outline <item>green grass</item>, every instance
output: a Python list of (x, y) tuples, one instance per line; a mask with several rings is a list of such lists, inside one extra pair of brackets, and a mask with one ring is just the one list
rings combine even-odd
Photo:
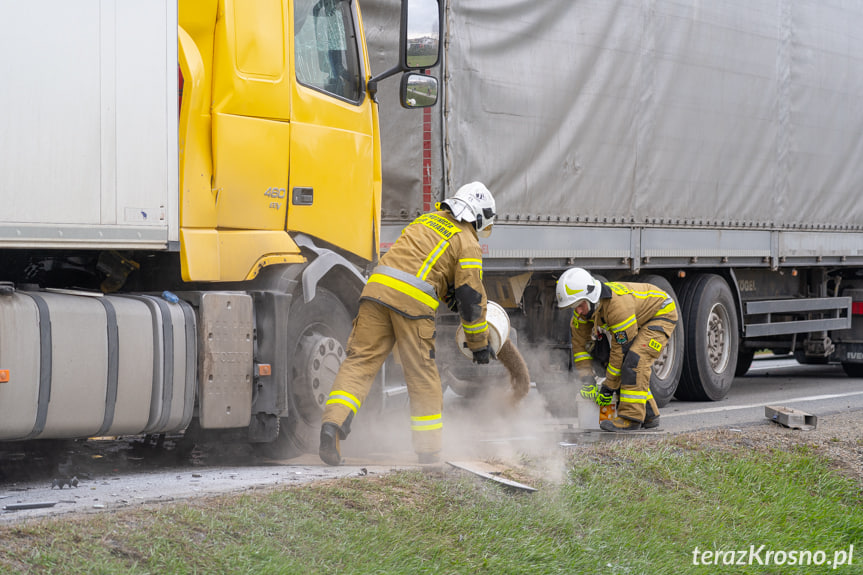
[[(808, 447), (765, 452), (671, 439), (654, 445), (615, 443), (578, 451), (569, 459), (567, 480), (561, 485), (538, 483), (538, 493), (515, 493), (471, 476), (452, 473), (397, 472), (383, 477), (364, 477), (159, 507), (31, 523), (0, 529), (0, 573), (251, 573), (448, 573), (676, 574), (681, 573), (862, 573), (863, 560), (863, 510), (860, 484), (831, 470), (830, 463)], [(693, 566), (693, 549), (741, 550), (762, 545), (771, 550), (826, 550), (831, 560), (835, 551), (861, 546), (853, 564), (833, 570), (826, 566)]]

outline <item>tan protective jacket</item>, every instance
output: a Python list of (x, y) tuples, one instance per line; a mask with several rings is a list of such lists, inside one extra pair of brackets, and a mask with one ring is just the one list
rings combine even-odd
[(587, 344), (600, 332), (604, 332), (610, 344), (610, 355), (606, 375), (606, 385), (613, 389), (618, 389), (623, 359), (640, 327), (655, 317), (670, 314), (676, 319), (676, 307), (672, 298), (664, 291), (651, 284), (627, 282), (605, 282), (593, 317), (589, 320), (583, 320), (574, 314), (571, 324), (572, 347), (574, 364), (582, 375), (592, 377), (591, 356)]
[(482, 281), (482, 254), (476, 231), (471, 223), (456, 221), (448, 211), (437, 211), (421, 215), (405, 228), (396, 243), (384, 254), (364, 288), (361, 298), (377, 301), (409, 318), (433, 318), (440, 303), (449, 291), (454, 290), (468, 347), (474, 351), (488, 345), (488, 327), (486, 321), (487, 298)]

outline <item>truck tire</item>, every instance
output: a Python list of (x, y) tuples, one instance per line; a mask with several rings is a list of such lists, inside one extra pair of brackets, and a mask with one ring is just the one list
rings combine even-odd
[(733, 381), (736, 370), (739, 340), (738, 323), (733, 295), (727, 283), (721, 276), (713, 274), (700, 274), (686, 280), (681, 288), (683, 309), (682, 318), (685, 331), (685, 350), (682, 376), (676, 394), (677, 399), (700, 401), (718, 401), (725, 397)]
[[(651, 376), (650, 389), (659, 407), (663, 407), (667, 405), (675, 394), (679, 384), (683, 367), (684, 343), (684, 328), (682, 319), (679, 319), (678, 324), (673, 332), (671, 337), (653, 367), (653, 372)], [(650, 274), (642, 275), (636, 280), (645, 283), (649, 283), (661, 289), (674, 299), (679, 311), (680, 302), (671, 284), (662, 276)], [(678, 317), (682, 317), (680, 311)]]
[(288, 320), (287, 335), (289, 412), (287, 417), (281, 418), (278, 439), (265, 450), (273, 457), (289, 458), (317, 451), (323, 410), (326, 400), (339, 368), (345, 357), (346, 344), (352, 325), (352, 319), (344, 304), (332, 292), (318, 286), (314, 299), (305, 304), (302, 295), (295, 297)]

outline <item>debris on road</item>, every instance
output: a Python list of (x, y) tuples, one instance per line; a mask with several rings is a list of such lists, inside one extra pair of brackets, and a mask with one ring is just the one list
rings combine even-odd
[(52, 489), (57, 488), (62, 489), (67, 486), (71, 488), (77, 488), (79, 484), (79, 479), (75, 476), (69, 478), (57, 478), (53, 479), (52, 484)]
[(11, 511), (24, 510), (46, 508), (53, 507), (59, 502), (53, 501), (51, 502), (38, 502), (24, 503), (10, 504), (3, 507), (4, 511)]
[(787, 407), (773, 406), (765, 406), (765, 416), (771, 421), (792, 429), (809, 430), (815, 429), (817, 425), (817, 417), (802, 411)]

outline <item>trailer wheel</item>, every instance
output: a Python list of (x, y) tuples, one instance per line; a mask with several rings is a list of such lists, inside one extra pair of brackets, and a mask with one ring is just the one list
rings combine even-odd
[(703, 401), (708, 400), (717, 401), (725, 397), (733, 381), (738, 353), (738, 324), (733, 296), (728, 285), (722, 277), (714, 274), (701, 274), (687, 280), (683, 285), (683, 322), (685, 329), (685, 345), (687, 352), (684, 357), (682, 377), (676, 393), (677, 399)]
[[(665, 407), (674, 395), (679, 384), (683, 366), (684, 334), (683, 321), (679, 320), (671, 337), (659, 356), (654, 363), (650, 384), (651, 391), (658, 406)], [(637, 281), (654, 285), (664, 291), (673, 298), (679, 309), (680, 303), (676, 293), (669, 282), (663, 276), (647, 274), (639, 277)]]
[(322, 411), (338, 370), (345, 357), (346, 342), (351, 329), (352, 319), (344, 304), (331, 292), (318, 286), (314, 299), (306, 304), (301, 296), (295, 298), (291, 309), (287, 331), (288, 374), (289, 416), (281, 418), (278, 439), (266, 449), (274, 456), (289, 458), (317, 450)]

